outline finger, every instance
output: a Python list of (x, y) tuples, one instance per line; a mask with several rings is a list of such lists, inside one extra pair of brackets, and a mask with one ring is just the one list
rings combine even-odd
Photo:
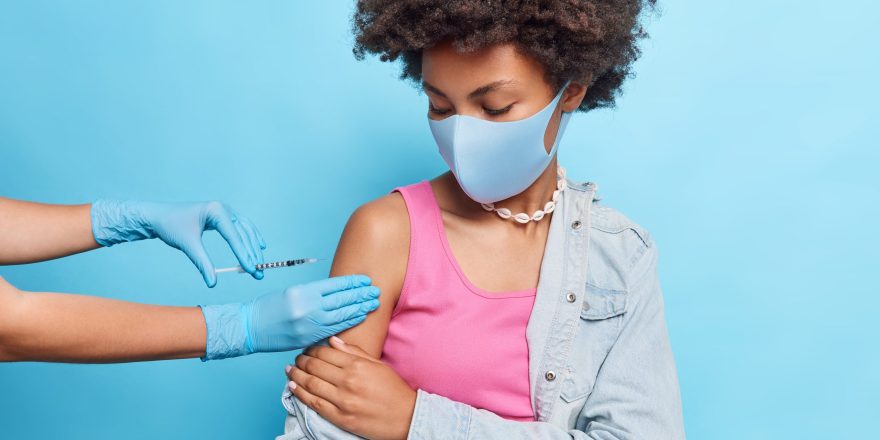
[(253, 252), (254, 257), (257, 259), (256, 263), (262, 263), (263, 259), (262, 246), (260, 246), (260, 241), (257, 237), (252, 223), (245, 217), (238, 214), (234, 211), (231, 212), (236, 220), (235, 222), (239, 229), (239, 231), (246, 240), (251, 246), (250, 248)]
[(360, 316), (334, 325), (332, 325), (325, 327), (328, 336), (332, 336), (337, 334), (357, 325), (361, 324), (366, 318), (365, 314)]
[(255, 238), (255, 242), (258, 243), (261, 249), (266, 249), (267, 246), (261, 232), (259, 230), (253, 222), (251, 222), (249, 218), (244, 217), (240, 217), (240, 221), (253, 233)]
[(295, 382), (289, 382), (288, 387), (291, 388), (293, 394), (305, 405), (331, 422), (338, 419), (340, 412), (338, 408), (334, 404), (311, 393), (306, 390), (301, 386), (295, 385)]
[(379, 360), (374, 357), (368, 353), (359, 346), (358, 345), (345, 343), (342, 339), (334, 336), (330, 338), (330, 343), (333, 348), (348, 354), (365, 358), (370, 360), (377, 361)]
[(339, 368), (343, 368), (349, 365), (357, 357), (353, 355), (332, 347), (324, 346), (313, 346), (306, 350), (304, 353), (308, 356), (319, 359), (327, 363), (335, 366)]
[(245, 232), (241, 223), (241, 219), (237, 212), (231, 208), (224, 206), (224, 208), (228, 214), (231, 222), (239, 236), (240, 236), (245, 249), (248, 253), (251, 262), (255, 264), (257, 263), (257, 255), (255, 251), (256, 246), (251, 241), (246, 232)]
[(330, 311), (349, 306), (353, 304), (357, 304), (378, 298), (380, 292), (378, 288), (374, 286), (368, 286), (350, 289), (333, 293), (327, 295), (322, 298), (322, 308), (327, 311)]
[(322, 323), (326, 325), (332, 325), (363, 317), (369, 313), (377, 309), (379, 305), (379, 299), (373, 299), (364, 302), (350, 305), (331, 311), (325, 311), (322, 315)]
[(310, 289), (314, 289), (320, 292), (322, 296), (354, 288), (367, 286), (371, 284), (370, 278), (364, 275), (347, 275), (323, 279), (306, 284)]
[(339, 367), (321, 359), (304, 354), (300, 354), (295, 361), (295, 366), (299, 369), (313, 376), (323, 380), (335, 386), (344, 378), (343, 370)]
[(249, 260), (249, 254), (245, 247), (243, 239), (236, 229), (232, 221), (231, 216), (226, 210), (216, 214), (212, 225), (221, 235), (228, 244), (241, 265), (248, 273), (253, 274), (255, 271), (254, 263)]
[[(257, 255), (258, 259), (257, 264), (265, 263), (263, 251), (266, 247), (265, 243), (254, 224), (247, 218), (239, 216), (239, 223), (246, 232), (253, 246), (253, 248)], [(263, 278), (263, 270), (257, 270), (258, 280)]]
[[(254, 265), (262, 263), (262, 252), (256, 243), (247, 232), (239, 220), (234, 222), (236, 230), (241, 237), (250, 258)], [(262, 279), (262, 271), (256, 270), (256, 267), (254, 273), (251, 275), (256, 279)]]
[(200, 238), (193, 243), (189, 245), (181, 247), (181, 251), (184, 252), (191, 261), (197, 268), (202, 275), (207, 287), (212, 288), (216, 285), (217, 279), (214, 266), (207, 253), (207, 252)]
[(293, 377), (293, 381), (297, 386), (297, 388), (303, 388), (303, 390), (323, 400), (333, 403), (338, 400), (339, 391), (336, 386), (316, 376), (309, 374), (294, 366), (292, 370)]

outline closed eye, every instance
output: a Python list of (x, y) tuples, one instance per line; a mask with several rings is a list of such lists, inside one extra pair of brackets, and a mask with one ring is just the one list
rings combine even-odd
[(499, 109), (493, 109), (485, 107), (483, 107), (483, 110), (488, 114), (492, 116), (496, 116), (504, 114), (510, 111), (514, 104), (512, 102), (511, 104), (503, 108)]
[(446, 115), (450, 113), (450, 109), (440, 109), (436, 108), (429, 100), (429, 111), (434, 114), (442, 116), (442, 115)]

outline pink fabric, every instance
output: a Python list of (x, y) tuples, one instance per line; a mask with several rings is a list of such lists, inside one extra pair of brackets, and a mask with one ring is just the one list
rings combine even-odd
[(439, 208), (429, 182), (424, 182), (396, 189), (404, 198), (410, 218), (411, 236), (408, 265), (399, 300), (393, 312), (383, 352), (383, 360), (392, 366), (411, 386), (489, 411), (507, 419), (533, 422), (534, 416), (530, 401), (526, 329), (535, 298), (536, 289), (507, 292), (488, 292), (473, 285), (463, 273), (449, 247)]

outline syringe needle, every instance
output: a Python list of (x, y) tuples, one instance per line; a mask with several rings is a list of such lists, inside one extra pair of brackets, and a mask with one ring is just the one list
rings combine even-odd
[[(256, 265), (257, 270), (261, 270), (285, 267), (290, 267), (308, 264), (316, 263), (320, 261), (326, 261), (326, 259), (320, 258), (302, 258), (300, 259), (286, 260), (274, 262), (264, 263)], [(246, 271), (240, 266), (216, 269), (215, 268), (215, 273), (235, 272), (240, 273), (245, 273)]]

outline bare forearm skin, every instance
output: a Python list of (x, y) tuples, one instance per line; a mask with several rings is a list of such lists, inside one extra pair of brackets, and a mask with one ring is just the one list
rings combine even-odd
[(100, 247), (93, 237), (90, 213), (91, 204), (77, 205), (53, 205), (14, 200), (0, 197), (0, 265), (29, 263), (57, 258), (82, 252)]
[(95, 363), (107, 363), (199, 357), (204, 356), (206, 344), (206, 329), (203, 315), (199, 307), (176, 307), (148, 305), (81, 295), (56, 293), (19, 291), (0, 277), (0, 361), (33, 361)]

